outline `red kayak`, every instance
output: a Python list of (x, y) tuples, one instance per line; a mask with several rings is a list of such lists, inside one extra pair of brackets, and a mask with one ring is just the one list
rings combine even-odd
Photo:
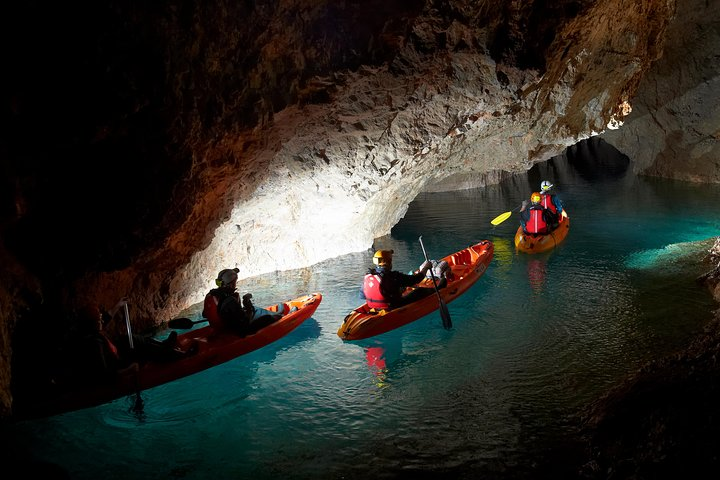
[(95, 406), (157, 386), (213, 367), (263, 347), (283, 337), (288, 334), (313, 315), (322, 299), (321, 293), (314, 293), (293, 299), (266, 309), (276, 312), (281, 305), (283, 309), (284, 317), (254, 333), (243, 338), (231, 332), (221, 332), (207, 326), (177, 336), (177, 345), (190, 352), (186, 356), (168, 361), (148, 361), (141, 364), (138, 371), (121, 375), (113, 381), (90, 385), (70, 391), (66, 390), (36, 396), (36, 401), (31, 405), (20, 405), (12, 415), (19, 419), (43, 417)]
[[(378, 310), (369, 307), (366, 303), (356, 308), (345, 317), (343, 323), (337, 331), (337, 335), (344, 340), (358, 340), (378, 335), (403, 326), (433, 312), (439, 308), (439, 302), (437, 295), (433, 294), (407, 305), (393, 309), (384, 309)], [(448, 277), (447, 286), (439, 290), (441, 297), (446, 304), (451, 302), (470, 288), (484, 273), (493, 257), (494, 247), (492, 242), (485, 240), (443, 258), (449, 265), (451, 273)], [(433, 288), (432, 279), (426, 278), (416, 286)]]

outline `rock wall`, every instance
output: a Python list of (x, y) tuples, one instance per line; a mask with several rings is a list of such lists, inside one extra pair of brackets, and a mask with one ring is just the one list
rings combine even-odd
[(716, 183), (720, 182), (720, 104), (717, 99), (717, 93), (720, 89), (720, 23), (720, 3), (701, 0), (678, 2), (676, 17), (666, 32), (668, 37), (663, 55), (644, 76), (637, 95), (632, 100), (633, 111), (626, 119), (623, 128), (605, 132), (602, 137), (631, 158), (635, 172), (687, 181)]
[[(577, 470), (581, 479), (632, 478), (671, 479), (681, 477), (708, 478), (718, 476), (720, 462), (716, 453), (720, 436), (717, 408), (720, 397), (720, 309), (714, 319), (688, 347), (672, 356), (649, 363), (591, 405), (584, 419), (587, 459)], [(605, 131), (601, 137), (632, 158), (634, 172), (688, 181), (714, 183), (720, 182), (720, 116), (717, 92), (720, 87), (720, 64), (717, 53), (720, 49), (720, 3), (689, 0), (678, 3), (676, 16), (668, 29), (664, 54), (645, 75), (632, 102), (633, 112), (626, 117), (623, 128)], [(709, 271), (699, 279), (720, 303), (720, 240), (716, 238), (705, 259)]]
[[(462, 181), (477, 175), (486, 180), (499, 172), (522, 171), (563, 151), (567, 147), (622, 120), (627, 102), (634, 94), (643, 73), (660, 54), (665, 29), (673, 12), (666, 2), (586, 2), (568, 18), (557, 17), (556, 31), (539, 58), (526, 51), (515, 52), (497, 46), (498, 22), (515, 34), (539, 12), (511, 1), (506, 7), (515, 17), (490, 20), (496, 12), (488, 7), (481, 13), (458, 1), (453, 16), (429, 3), (421, 8), (396, 40), (391, 60), (308, 80), (327, 102), (299, 103), (277, 111), (251, 142), (262, 147), (248, 150), (248, 138), (232, 134), (221, 137), (212, 147), (210, 155), (241, 160), (242, 176), (222, 190), (224, 203), (233, 207), (214, 230), (208, 246), (195, 252), (188, 263), (181, 266), (153, 313), (164, 318), (186, 305), (200, 301), (220, 264), (239, 267), (241, 276), (311, 265), (329, 257), (368, 248), (374, 238), (385, 235), (404, 214), (411, 200), (429, 185)], [(187, 222), (169, 240), (169, 245), (179, 245), (186, 237), (188, 223), (207, 217), (209, 201), (196, 205)], [(521, 53), (527, 65), (505, 63)], [(255, 176), (252, 183), (242, 183), (246, 175)], [(479, 13), (488, 14), (487, 25), (480, 20)]]
[[(8, 6), (9, 28), (3, 30), (8, 76), (3, 155), (0, 261), (11, 267), (0, 272), (1, 410), (8, 411), (9, 361), (33, 357), (41, 365), (57, 338), (61, 338), (76, 306), (91, 300), (111, 307), (121, 295), (129, 295), (136, 329), (167, 318), (200, 299), (220, 268), (238, 266), (243, 276), (311, 265), (326, 258), (370, 247), (374, 238), (388, 233), (420, 190), (445, 183), (454, 188), (497, 180), (561, 153), (566, 147), (621, 123), (645, 73), (662, 54), (668, 26), (673, 20), (675, 1), (663, 0), (466, 1), (354, 2), (296, 0), (288, 2), (174, 1), (159, 4), (106, 1), (84, 6), (25, 2)], [(17, 332), (33, 332), (20, 349)]]

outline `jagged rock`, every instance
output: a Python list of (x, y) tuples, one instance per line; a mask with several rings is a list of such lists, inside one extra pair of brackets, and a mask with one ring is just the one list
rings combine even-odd
[(633, 113), (627, 116), (623, 128), (605, 132), (603, 138), (633, 159), (634, 172), (688, 181), (720, 183), (720, 118), (717, 104), (712, 100), (720, 87), (720, 74), (716, 55), (720, 47), (720, 33), (716, 22), (720, 15), (720, 4), (703, 0), (679, 1), (675, 18), (667, 30), (667, 42), (662, 56), (643, 77), (636, 95), (632, 102)]
[[(668, 26), (682, 32), (682, 21), (699, 21), (667, 0), (522, 2), (347, 2), (298, 0), (278, 3), (215, 1), (206, 3), (180, 1), (164, 7), (109, 1), (86, 6), (14, 4), (9, 7), (12, 42), (7, 40), (8, 112), (5, 147), (9, 160), (3, 167), (0, 259), (5, 267), (0, 273), (0, 393), (0, 415), (10, 412), (11, 335), (29, 326), (47, 336), (36, 347), (60, 335), (73, 308), (91, 299), (110, 306), (122, 295), (129, 295), (137, 329), (168, 318), (200, 298), (220, 268), (238, 266), (242, 276), (311, 265), (326, 258), (368, 248), (376, 237), (389, 233), (417, 193), (425, 189), (464, 188), (495, 182), (558, 154), (577, 141), (621, 125), (648, 69), (663, 55)], [(664, 91), (663, 104), (682, 97), (688, 90)], [(651, 106), (654, 90), (649, 84), (641, 97)], [(666, 174), (674, 163), (666, 162), (652, 173)], [(684, 67), (682, 55), (667, 55)], [(698, 155), (699, 165), (711, 157)]]

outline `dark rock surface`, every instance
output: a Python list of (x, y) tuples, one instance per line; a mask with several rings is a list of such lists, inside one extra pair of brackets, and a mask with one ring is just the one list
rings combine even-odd
[[(365, 148), (383, 154), (361, 159), (336, 176), (358, 182), (361, 199), (399, 180), (374, 184), (362, 176), (372, 169), (404, 171), (415, 193), (424, 187), (428, 163), (442, 162), (449, 184), (473, 186), (469, 179), (494, 182), (563, 150), (571, 142), (602, 129), (635, 94), (651, 64), (663, 56), (665, 30), (675, 12), (675, 2), (647, 1), (361, 2), (180, 2), (99, 2), (83, 5), (18, 1), (8, 7), (3, 37), (6, 76), (0, 179), (0, 418), (12, 413), (11, 363), (23, 363), (25, 378), (47, 360), (42, 353), (69, 328), (66, 318), (79, 301), (93, 298), (110, 307), (120, 292), (134, 292), (137, 328), (151, 325), (161, 313), (177, 311), (182, 301), (173, 299), (175, 273), (212, 242), (214, 231), (276, 171), (263, 152), (299, 144), (287, 154), (302, 171), (346, 162), (340, 153)], [(649, 365), (593, 405), (586, 418), (586, 437), (571, 445), (551, 447), (542, 470), (547, 478), (716, 478), (718, 473), (718, 361), (720, 318), (685, 351)], [(703, 121), (691, 167), (667, 144), (656, 161), (641, 157), (649, 173), (707, 181), (715, 131)], [(299, 154), (315, 136), (281, 123), (294, 108), (299, 118), (314, 113), (337, 120), (328, 146)], [(378, 127), (366, 119), (386, 109), (389, 119), (424, 105), (429, 111), (426, 117), (410, 116), (417, 129)], [(682, 4), (707, 18), (687, 16), (703, 39), (718, 34), (711, 1)], [(409, 93), (368, 94), (356, 87), (382, 69)], [(671, 103), (684, 92), (661, 90), (664, 125), (669, 112), (695, 119), (694, 112)], [(453, 158), (473, 150), (497, 152), (498, 161), (468, 165)], [(710, 256), (705, 281), (718, 299), (718, 257)], [(653, 117), (655, 79), (642, 90), (643, 116)], [(713, 86), (715, 71), (693, 63), (705, 78), (687, 84)], [(12, 344), (26, 333), (37, 342), (32, 350)], [(678, 41), (665, 59), (685, 60)], [(662, 65), (658, 75), (685, 69), (671, 63)], [(327, 113), (343, 97), (343, 116)], [(432, 86), (451, 85), (443, 91), (418, 84), (424, 76)], [(368, 236), (384, 226), (362, 225)], [(508, 150), (489, 150), (500, 143)], [(633, 137), (646, 142), (646, 133)]]
[[(720, 475), (720, 309), (714, 319), (688, 347), (672, 356), (648, 364), (593, 404), (586, 413), (584, 424), (588, 461), (579, 471), (582, 479), (675, 479), (679, 478), (710, 479)], [(708, 265), (708, 273), (697, 280), (715, 292), (715, 298), (720, 302), (717, 289), (720, 270), (720, 241), (716, 240), (703, 261)]]

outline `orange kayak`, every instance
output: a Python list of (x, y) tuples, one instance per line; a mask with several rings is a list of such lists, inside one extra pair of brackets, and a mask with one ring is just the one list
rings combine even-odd
[(547, 251), (553, 248), (562, 242), (568, 234), (570, 225), (569, 217), (564, 217), (557, 228), (548, 234), (529, 234), (523, 232), (522, 226), (518, 227), (514, 240), (515, 245), (518, 251), (532, 254)]
[[(375, 336), (403, 326), (433, 312), (439, 308), (439, 300), (435, 293), (407, 305), (393, 309), (384, 309), (378, 310), (368, 307), (367, 302), (356, 308), (347, 315), (336, 333), (342, 340), (357, 340)], [(441, 297), (446, 304), (451, 302), (470, 288), (484, 273), (493, 257), (494, 247), (492, 242), (485, 240), (440, 259), (448, 262), (451, 271), (446, 287), (439, 290)], [(426, 278), (420, 282), (417, 286), (433, 288), (432, 279)]]
[(312, 293), (266, 308), (276, 312), (281, 305), (285, 315), (277, 321), (246, 337), (241, 337), (231, 332), (216, 331), (209, 325), (177, 336), (177, 345), (183, 349), (190, 349), (190, 354), (177, 359), (148, 361), (141, 364), (138, 371), (121, 375), (113, 381), (90, 385), (70, 390), (65, 390), (58, 386), (58, 391), (40, 395), (32, 405), (25, 405), (12, 413), (17, 418), (38, 418), (95, 406), (191, 375), (221, 364), (270, 344), (288, 334), (313, 315), (322, 299), (321, 293)]

